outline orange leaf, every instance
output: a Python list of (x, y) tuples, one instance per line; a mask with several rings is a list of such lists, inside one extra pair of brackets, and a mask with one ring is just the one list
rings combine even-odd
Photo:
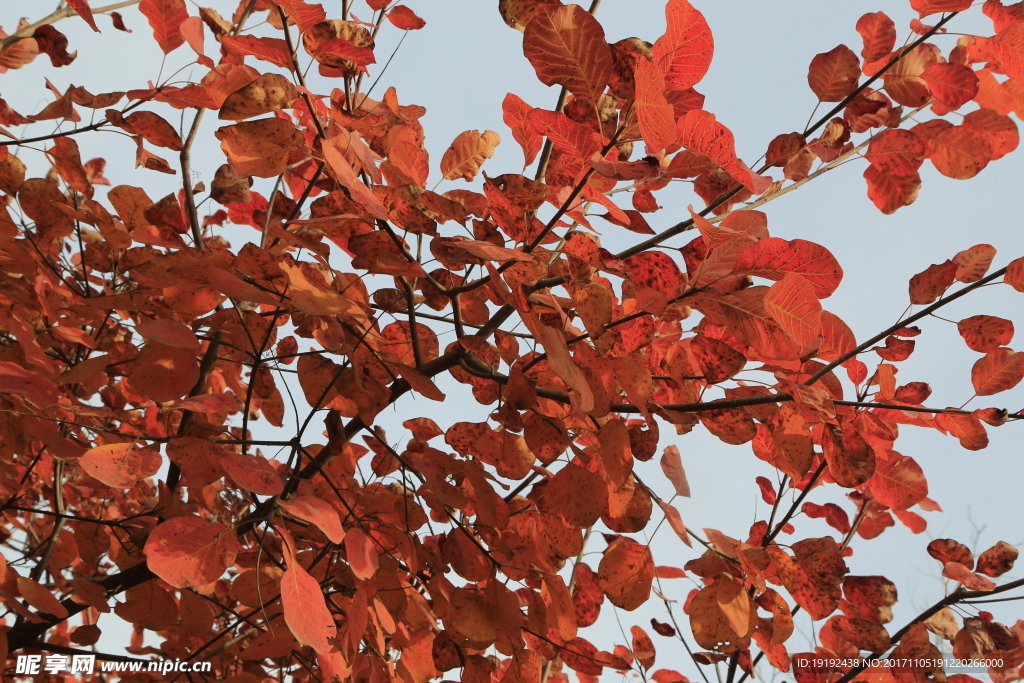
[(822, 308), (809, 281), (801, 275), (788, 272), (783, 278), (769, 289), (764, 298), (765, 308), (781, 329), (803, 348), (809, 348), (817, 344), (821, 329), (821, 314)]
[(958, 331), (965, 341), (968, 347), (975, 351), (987, 353), (1010, 343), (1014, 334), (1014, 327), (1012, 321), (992, 316), (982, 315), (976, 315), (962, 320), (957, 324)]
[(243, 454), (225, 450), (220, 453), (220, 462), (225, 471), (238, 486), (257, 495), (273, 496), (282, 493), (285, 485), (280, 476), (266, 458), (249, 454)]
[(146, 16), (154, 32), (154, 36), (162, 51), (166, 54), (174, 50), (186, 41), (181, 32), (181, 25), (188, 17), (187, 9), (184, 0), (142, 0), (139, 5), (140, 12)]
[(605, 550), (598, 571), (598, 583), (613, 605), (632, 612), (646, 602), (649, 596), (655, 572), (655, 568), (649, 547), (638, 543), (630, 538), (620, 536), (615, 538)]
[(423, 28), (427, 23), (407, 7), (402, 5), (398, 5), (391, 9), (386, 16), (390, 22), (398, 28), (404, 30), (417, 30)]
[(144, 548), (148, 566), (159, 577), (176, 588), (206, 585), (218, 579), (233, 563), (238, 550), (237, 538), (234, 530), (229, 526), (208, 522), (196, 516), (180, 516), (159, 524), (149, 535)]
[(150, 342), (143, 347), (133, 363), (128, 379), (133, 388), (157, 402), (164, 402), (183, 397), (195, 386), (200, 377), (199, 366), (194, 350), (170, 347), (157, 342)]
[(118, 443), (94, 447), (86, 451), (77, 463), (91, 476), (109, 486), (116, 488), (131, 488), (140, 480), (155, 475), (161, 467), (162, 459), (158, 452), (147, 449), (138, 449), (131, 443)]
[(864, 45), (861, 55), (866, 63), (874, 62), (888, 55), (893, 50), (897, 36), (895, 23), (884, 12), (875, 12), (863, 15), (856, 24), (856, 29), (863, 39)]
[(459, 134), (443, 155), (440, 166), (442, 174), (444, 179), (454, 179), (460, 177), (467, 181), (472, 181), (476, 176), (485, 160), (492, 157), (495, 149), (500, 143), (500, 136), (493, 131), (487, 130), (482, 134), (475, 130), (470, 130)]
[(1005, 73), (1013, 80), (1019, 83), (1024, 83), (1024, 24), (1016, 23), (1008, 26), (999, 32), (991, 39), (990, 44), (993, 53)]
[(919, 174), (915, 172), (905, 176), (900, 176), (882, 171), (877, 166), (871, 165), (864, 170), (864, 176), (867, 182), (869, 198), (883, 214), (890, 215), (900, 208), (912, 204), (916, 199), (921, 186), (921, 180)]
[(656, 41), (653, 47), (653, 58), (664, 74), (666, 89), (676, 91), (686, 90), (701, 81), (710, 67), (714, 51), (714, 39), (710, 28), (703, 14), (694, 8), (688, 0), (669, 0), (665, 9), (667, 28), (666, 33)]
[(974, 364), (971, 375), (973, 385), (977, 394), (981, 396), (991, 395), (1012, 389), (1024, 378), (1024, 353), (1017, 353), (1006, 347), (992, 350)]
[(534, 67), (540, 81), (546, 85), (561, 85), (574, 95), (595, 103), (608, 84), (612, 73), (611, 50), (606, 40), (603, 28), (596, 18), (579, 5), (545, 5), (540, 7), (524, 31), (523, 46), (524, 54)]
[(322, 5), (318, 3), (313, 4), (305, 2), (302, 0), (274, 0), (276, 4), (282, 7), (286, 12), (289, 18), (296, 23), (303, 32), (307, 31), (314, 25), (326, 20), (326, 13)]
[(690, 538), (685, 525), (677, 508), (670, 504), (663, 501), (659, 501), (660, 506), (669, 524), (680, 540), (684, 542), (688, 547), (692, 547), (692, 541)]
[(816, 55), (810, 65), (808, 75), (808, 82), (811, 89), (821, 102), (839, 102), (856, 89), (861, 72), (859, 58), (850, 48), (844, 45), (840, 45), (829, 52)]
[(690, 488), (681, 461), (679, 449), (674, 445), (669, 445), (664, 451), (660, 463), (662, 471), (673, 485), (676, 494), (685, 497), (690, 497)]
[(937, 300), (954, 282), (958, 268), (952, 260), (948, 260), (942, 264), (933, 264), (924, 271), (912, 277), (909, 284), (910, 302), (915, 305), (925, 305), (930, 304)]
[(955, 277), (957, 281), (968, 283), (976, 282), (984, 277), (990, 266), (996, 253), (996, 249), (989, 244), (980, 244), (958, 253), (951, 259), (957, 266)]
[(226, 35), (221, 38), (221, 42), (227, 52), (232, 55), (245, 56), (250, 55), (290, 71), (293, 65), (291, 53), (285, 40), (274, 38), (264, 38), (247, 35), (236, 36), (232, 35)]
[(950, 62), (932, 64), (921, 75), (941, 106), (951, 111), (956, 109), (970, 101), (979, 93), (979, 78), (971, 68), (962, 64)]
[(580, 409), (587, 413), (594, 408), (594, 397), (590, 386), (584, 374), (576, 364), (570, 358), (564, 336), (561, 332), (543, 324), (538, 331), (538, 340), (543, 345), (548, 356), (548, 363), (551, 369), (573, 389), (579, 393)]
[(354, 527), (345, 534), (344, 543), (346, 554), (350, 567), (357, 578), (365, 580), (372, 578), (379, 568), (379, 559), (375, 545), (372, 539), (359, 527)]
[(332, 543), (339, 544), (344, 540), (345, 534), (338, 512), (331, 504), (324, 500), (310, 495), (302, 495), (285, 501), (281, 501), (280, 505), (288, 514), (316, 525), (329, 539)]
[(169, 347), (194, 350), (200, 348), (200, 343), (194, 332), (184, 324), (170, 319), (152, 319), (142, 321), (135, 326), (135, 330), (146, 339), (158, 342)]
[(925, 498), (928, 493), (928, 486), (922, 469), (913, 458), (894, 454), (890, 460), (878, 463), (875, 473), (868, 483), (875, 498), (888, 507), (894, 510), (906, 510)]
[(966, 588), (970, 590), (983, 591), (990, 591), (996, 588), (996, 584), (990, 580), (973, 572), (967, 567), (957, 562), (946, 562), (942, 574), (943, 577), (959, 582)]
[(267, 178), (277, 176), (287, 168), (290, 156), (301, 149), (303, 142), (302, 135), (289, 120), (273, 117), (223, 127), (217, 130), (215, 134), (233, 170), (240, 175)]
[(510, 92), (505, 98), (502, 105), (504, 122), (511, 129), (513, 137), (522, 147), (525, 159), (524, 167), (532, 164), (541, 148), (543, 140), (541, 135), (535, 131), (528, 121), (528, 116), (532, 108), (523, 100)]
[(544, 507), (545, 511), (558, 515), (572, 528), (582, 529), (592, 526), (607, 511), (608, 503), (607, 485), (600, 476), (576, 463), (570, 463), (558, 471), (552, 479), (548, 481), (544, 491)]
[(28, 604), (43, 613), (52, 615), (60, 619), (68, 618), (69, 614), (67, 610), (48, 588), (29, 578), (17, 576), (16, 581), (18, 591)]
[(898, 176), (915, 176), (925, 157), (926, 148), (924, 142), (918, 135), (911, 131), (899, 129), (893, 129), (884, 131), (872, 139), (865, 155), (868, 160), (881, 171)]
[(293, 560), (281, 578), (281, 599), (284, 611), (285, 622), (299, 644), (311, 647), (319, 654), (327, 654), (332, 648), (331, 640), (335, 638), (337, 629), (332, 616), (326, 605), (324, 591), (319, 584), (303, 567)]
[(640, 131), (646, 146), (647, 154), (650, 155), (663, 150), (676, 142), (675, 116), (673, 107), (667, 100), (664, 93), (666, 89), (664, 75), (658, 63), (639, 57), (636, 62), (635, 74), (636, 84), (636, 98), (635, 105)]
[(812, 286), (815, 296), (820, 299), (829, 297), (838, 288), (843, 276), (843, 271), (835, 257), (825, 248), (815, 243), (799, 239), (788, 241), (777, 238), (769, 238), (761, 240), (747, 248), (741, 253), (735, 267), (736, 272), (778, 281), (788, 273), (795, 273), (804, 277)]

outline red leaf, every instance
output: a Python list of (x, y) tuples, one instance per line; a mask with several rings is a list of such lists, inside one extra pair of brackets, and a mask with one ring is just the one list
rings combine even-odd
[(968, 567), (956, 562), (946, 562), (941, 576), (961, 583), (966, 588), (970, 590), (983, 591), (990, 591), (996, 588), (996, 584), (990, 580), (971, 571)]
[(885, 215), (890, 215), (900, 208), (912, 204), (916, 199), (921, 186), (921, 180), (919, 174), (915, 172), (909, 175), (901, 176), (882, 171), (877, 166), (871, 165), (864, 170), (864, 175), (868, 188), (868, 197), (877, 208)]
[(546, 85), (561, 85), (574, 95), (595, 103), (608, 84), (612, 73), (612, 60), (610, 48), (606, 40), (603, 28), (596, 18), (579, 5), (543, 5), (525, 29), (523, 43), (524, 53), (536, 70), (538, 78)]
[(290, 20), (294, 21), (304, 33), (312, 26), (326, 20), (327, 15), (322, 5), (318, 3), (313, 4), (307, 3), (302, 0), (273, 0), (285, 10)]
[(338, 148), (337, 143), (340, 138), (324, 141), (322, 147), (325, 159), (335, 178), (348, 189), (354, 201), (358, 202), (363, 208), (376, 218), (387, 219), (388, 215), (387, 209), (382, 205), (372, 190), (357, 177), (355, 170)]
[(1001, 540), (979, 556), (976, 568), (979, 573), (992, 577), (998, 577), (1010, 571), (1019, 555), (1019, 551), (1013, 546)]
[(144, 548), (148, 566), (159, 577), (176, 588), (206, 585), (218, 579), (233, 563), (238, 550), (238, 544), (235, 532), (230, 526), (215, 524), (194, 516), (180, 516), (159, 524), (149, 535)]
[(913, 512), (904, 510), (896, 510), (892, 512), (912, 533), (917, 534), (923, 533), (927, 527), (927, 522), (923, 517)]
[(941, 264), (934, 264), (911, 278), (909, 285), (909, 293), (911, 304), (916, 305), (926, 305), (934, 302), (954, 283), (957, 270), (957, 266), (951, 259)]
[(292, 57), (286, 41), (275, 38), (261, 38), (249, 35), (234, 36), (226, 35), (221, 38), (223, 46), (229, 54), (244, 56), (250, 55), (290, 71), (292, 67)]
[(583, 161), (589, 161), (593, 155), (600, 152), (602, 146), (600, 136), (589, 127), (571, 120), (563, 113), (540, 109), (533, 109), (527, 116), (529, 123), (538, 134), (548, 137), (556, 149), (571, 156), (577, 157)]
[(872, 139), (865, 156), (871, 163), (881, 171), (897, 176), (915, 176), (925, 157), (926, 149), (924, 141), (917, 135), (911, 131), (899, 129), (893, 129), (884, 131)]
[(653, 62), (641, 56), (636, 62), (635, 76), (636, 80), (636, 99), (635, 104), (639, 127), (649, 156), (663, 150), (676, 142), (676, 124), (674, 110), (665, 97), (665, 83), (664, 76), (658, 62)]
[(757, 175), (736, 156), (734, 137), (731, 131), (716, 120), (715, 114), (702, 110), (690, 110), (677, 119), (677, 142), (690, 150), (706, 157), (723, 168), (731, 177), (753, 193), (760, 194), (767, 190), (771, 183), (771, 178)]
[(884, 12), (875, 12), (863, 15), (856, 24), (856, 29), (863, 39), (864, 47), (861, 53), (865, 63), (874, 62), (890, 54), (894, 49), (897, 36), (895, 24)]
[(958, 331), (971, 350), (987, 353), (1010, 343), (1014, 334), (1014, 327), (1012, 321), (992, 316), (982, 315), (977, 315), (961, 320), (958, 324)]
[(45, 407), (57, 403), (59, 394), (56, 386), (53, 381), (38, 372), (29, 370), (11, 362), (3, 361), (0, 365), (0, 392), (21, 394), (29, 401), (40, 407)]
[(894, 510), (907, 510), (928, 495), (928, 486), (922, 469), (913, 458), (891, 453), (891, 460), (878, 463), (874, 476), (868, 482), (872, 493), (879, 502)]
[(979, 86), (979, 78), (970, 67), (952, 62), (933, 64), (926, 69), (921, 76), (927, 83), (931, 91), (940, 105), (945, 108), (952, 111), (972, 100), (978, 94)]
[(350, 567), (357, 578), (366, 580), (372, 578), (379, 568), (379, 559), (375, 543), (360, 527), (354, 527), (345, 534), (344, 543), (346, 554)]
[(766, 309), (781, 329), (802, 348), (808, 348), (816, 345), (821, 331), (821, 305), (810, 282), (800, 274), (788, 273), (770, 288), (764, 299)]
[(184, 0), (142, 0), (139, 5), (139, 9), (147, 18), (154, 32), (154, 36), (162, 51), (166, 54), (181, 46), (186, 40), (181, 32), (181, 24), (189, 17)]
[(773, 485), (766, 477), (758, 476), (756, 482), (761, 492), (761, 496), (765, 503), (769, 505), (774, 505), (777, 499), (777, 495)]
[(368, 47), (358, 46), (343, 38), (328, 38), (319, 42), (311, 54), (316, 60), (333, 66), (347, 61), (352, 62), (360, 67), (375, 63), (375, 53)]
[(954, 256), (952, 260), (957, 266), (955, 277), (957, 281), (968, 283), (976, 282), (984, 277), (990, 267), (997, 250), (989, 244), (979, 244), (960, 252)]
[(996, 112), (991, 109), (979, 109), (966, 115), (963, 120), (963, 125), (971, 127), (980, 132), (988, 142), (992, 150), (992, 160), (998, 159), (1015, 150), (1019, 143), (1019, 133), (1016, 125), (1009, 116)]
[(1004, 283), (1009, 285), (1019, 292), (1024, 292), (1024, 257), (1013, 260), (1008, 264), (1006, 273), (1004, 277)]
[(522, 147), (525, 159), (524, 167), (533, 163), (542, 146), (543, 140), (542, 135), (536, 132), (528, 120), (528, 115), (533, 108), (516, 95), (509, 93), (505, 98), (502, 105), (504, 122), (511, 129), (513, 137)]
[(402, 5), (398, 5), (391, 9), (386, 16), (390, 22), (398, 28), (404, 30), (415, 30), (422, 29), (427, 23), (407, 7)]
[(303, 567), (293, 560), (281, 578), (280, 590), (285, 622), (297, 641), (303, 645), (311, 647), (318, 653), (325, 654), (332, 649), (332, 640), (336, 635), (337, 629), (332, 616), (326, 605), (324, 591), (319, 584)]
[(931, 14), (943, 12), (957, 12), (969, 9), (972, 3), (972, 0), (911, 0), (911, 5), (914, 10), (918, 11), (922, 18)]
[(1012, 389), (1024, 378), (1024, 353), (1017, 353), (1006, 347), (992, 350), (974, 364), (971, 375), (973, 385), (977, 394), (981, 396), (991, 395)]
[(993, 155), (993, 150), (985, 135), (975, 127), (964, 125), (954, 126), (943, 120), (934, 120), (915, 126), (912, 130), (926, 139), (927, 155), (939, 172), (948, 177), (956, 179), (968, 179), (976, 175), (987, 166)]
[(989, 44), (994, 55), (1000, 64), (1003, 71), (1013, 80), (1019, 83), (1024, 82), (1024, 23), (1014, 23), (1001, 30), (990, 40)]
[(830, 52), (818, 54), (811, 62), (808, 74), (808, 82), (811, 89), (821, 102), (839, 102), (856, 89), (861, 72), (859, 58), (850, 48), (844, 45), (839, 45)]
[(799, 239), (788, 241), (777, 238), (763, 239), (747, 248), (741, 253), (735, 267), (736, 272), (778, 281), (788, 273), (796, 273), (806, 278), (813, 288), (815, 296), (820, 299), (829, 297), (838, 288), (843, 276), (843, 271), (835, 257), (825, 248), (815, 243)]
[(67, 0), (67, 4), (96, 32), (100, 32), (96, 24), (90, 7), (87, 0)]
[(94, 447), (86, 451), (77, 463), (92, 477), (113, 488), (131, 488), (140, 480), (154, 475), (159, 471), (162, 461), (160, 454), (153, 450), (137, 448), (131, 443), (118, 443)]
[(705, 381), (709, 384), (715, 384), (731, 377), (743, 369), (747, 361), (746, 357), (724, 341), (699, 334), (691, 338), (690, 349)]
[(694, 8), (688, 0), (669, 0), (665, 10), (667, 25), (666, 33), (656, 41), (653, 47), (654, 61), (659, 64), (664, 74), (665, 83), (668, 90), (681, 91), (690, 88), (702, 80), (710, 66), (714, 51), (714, 42), (711, 30), (703, 14)]
[(952, 413), (940, 413), (935, 416), (936, 425), (945, 432), (957, 438), (963, 448), (970, 450), (980, 450), (986, 448), (989, 442), (987, 431), (979, 418), (972, 414), (968, 415)]

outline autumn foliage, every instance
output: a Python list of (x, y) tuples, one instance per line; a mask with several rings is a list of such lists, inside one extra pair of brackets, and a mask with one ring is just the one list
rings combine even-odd
[[(501, 0), (492, 18), (522, 32), (523, 55), (559, 102), (529, 103), (510, 91), (499, 113), (507, 129), (459, 133), (439, 159), (427, 158), (421, 107), (375, 79), (387, 57), (374, 51), (378, 32), (432, 30), (412, 7), (381, 0), (243, 0), (229, 16), (179, 0), (142, 0), (105, 8), (69, 0), (52, 15), (31, 18), (0, 43), (0, 71), (84, 60), (54, 24), (81, 20), (98, 32), (134, 29), (140, 52), (190, 51), (191, 73), (93, 95), (88, 83), (53, 93), (38, 111), (14, 109), (44, 94), (0, 100), (0, 468), (2, 639), (9, 655), (90, 653), (103, 634), (122, 632), (133, 656), (213, 662), (214, 677), (249, 683), (265, 680), (543, 683), (634, 670), (660, 683), (685, 683), (715, 665), (721, 681), (736, 683), (771, 668), (802, 683), (919, 683), (946, 679), (940, 665), (871, 668), (854, 657), (929, 658), (942, 652), (1003, 662), (988, 669), (994, 683), (1024, 678), (1024, 620), (1006, 627), (989, 616), (956, 618), (951, 605), (1024, 588), (1024, 581), (1006, 581), (1018, 551), (1004, 541), (986, 550), (939, 538), (927, 548), (955, 589), (907, 624), (891, 624), (898, 587), (882, 575), (852, 576), (844, 558), (898, 522), (920, 533), (931, 510), (924, 462), (896, 450), (901, 429), (939, 430), (952, 448), (984, 449), (990, 431), (1023, 416), (1008, 409), (931, 406), (929, 384), (895, 379), (922, 332), (915, 322), (988, 284), (1024, 291), (1024, 257), (1007, 261), (986, 243), (958, 251), (909, 278), (906, 316), (886, 329), (853, 330), (825, 307), (844, 275), (827, 245), (770, 234), (763, 206), (849, 161), (860, 165), (869, 200), (885, 215), (915, 202), (925, 163), (947, 177), (967, 180), (1019, 146), (1016, 117), (1024, 116), (1024, 6), (964, 0), (910, 0), (921, 18), (902, 30), (881, 11), (862, 16), (846, 44), (809, 58), (808, 85), (820, 108), (807, 128), (765, 140), (762, 161), (739, 159), (733, 134), (704, 104), (699, 88), (715, 53), (712, 28), (689, 0), (668, 0), (664, 35), (609, 42), (595, 12), (556, 0)], [(771, 465), (779, 476), (734, 484), (764, 501), (765, 517), (745, 529), (687, 529), (675, 498), (689, 496), (683, 435), (701, 429)], [(1013, 323), (991, 315), (972, 315), (956, 327), (978, 361), (963, 370), (978, 397), (998, 396), (1024, 379), (1024, 353), (1012, 351)], [(79, 140), (116, 133), (132, 139), (137, 158), (83, 159)], [(193, 184), (192, 157), (200, 145), (221, 155), (209, 182)], [(521, 146), (524, 165), (499, 174), (487, 165), (499, 144)], [(655, 661), (668, 639), (682, 640), (692, 659), (681, 672)], [(991, 22), (990, 34), (948, 36), (962, 11)], [(687, 217), (659, 214), (658, 196), (691, 192)], [(630, 641), (585, 628), (617, 609)], [(423, 399), (453, 405), (447, 425), (414, 414)], [(648, 534), (663, 523), (674, 533), (671, 553), (651, 547)], [(616, 254), (603, 247), (598, 233), (630, 236), (632, 245)], [(663, 616), (643, 626), (629, 613), (653, 600)], [(825, 520), (832, 535), (801, 533), (805, 518)], [(793, 630), (799, 611), (813, 620), (813, 640)], [(248, 226), (244, 244), (225, 238), (226, 226)], [(812, 488), (838, 502), (809, 503)]]

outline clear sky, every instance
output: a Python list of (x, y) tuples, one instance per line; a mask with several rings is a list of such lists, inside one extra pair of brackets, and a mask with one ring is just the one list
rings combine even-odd
[[(865, 339), (894, 323), (907, 307), (907, 282), (912, 275), (975, 244), (990, 243), (999, 249), (995, 268), (1024, 254), (1020, 208), (1024, 155), (1020, 150), (992, 164), (973, 180), (955, 181), (938, 175), (926, 161), (917, 203), (885, 217), (869, 202), (861, 175), (867, 162), (856, 160), (765, 207), (772, 236), (818, 242), (837, 255), (847, 275), (839, 291), (823, 305), (849, 323), (859, 339)], [(735, 132), (739, 155), (752, 166), (775, 135), (802, 129), (816, 104), (805, 77), (811, 58), (843, 42), (859, 53), (862, 44), (853, 26), (863, 13), (882, 10), (895, 19), (902, 42), (915, 15), (905, 0), (814, 2), (807, 0), (695, 0), (714, 31), (717, 52), (711, 70), (697, 89), (707, 96), (705, 107)], [(502, 24), (495, 0), (409, 0), (408, 5), (427, 21), (426, 29), (408, 34), (373, 95), (393, 85), (402, 103), (426, 106), (424, 123), (434, 179), (442, 153), (456, 135), (466, 129), (497, 130), (504, 142), (484, 168), (490, 175), (520, 172), (523, 156), (501, 118), (501, 100), (511, 91), (534, 106), (553, 108), (558, 92), (539, 83), (521, 50), (521, 34)], [(931, 537), (953, 537), (980, 552), (1000, 539), (1021, 546), (1024, 536), (1018, 505), (1021, 480), (1020, 426), (990, 429), (991, 445), (980, 453), (963, 450), (953, 438), (907, 426), (897, 447), (925, 467), (932, 497), (946, 512), (925, 514), (929, 529), (917, 537), (899, 525), (871, 542), (854, 540), (855, 555), (847, 560), (854, 574), (885, 574), (900, 587), (894, 628), (945, 593), (939, 565), (923, 552)], [(54, 71), (44, 59), (0, 77), (0, 95), (24, 115), (38, 110), (50, 97), (42, 82), (45, 75), (62, 91), (71, 82), (95, 92), (142, 87), (158, 77), (161, 55), (153, 42), (139, 40), (150, 28), (133, 7), (122, 11), (133, 36), (113, 31), (108, 17), (96, 17), (104, 33), (92, 34), (77, 17), (58, 24), (80, 56), (72, 66)], [(677, 503), (689, 527), (717, 529), (743, 539), (750, 524), (766, 514), (753, 482), (756, 475), (772, 476), (747, 446), (726, 446), (700, 428), (679, 440), (663, 426), (664, 444), (679, 445), (694, 497)], [(971, 397), (970, 367), (979, 355), (967, 349), (952, 323), (926, 320), (913, 357), (900, 364), (899, 382), (928, 381), (934, 389), (929, 405), (958, 406)], [(166, 177), (130, 168), (134, 144), (113, 133), (78, 137), (85, 159), (105, 155), (111, 182), (145, 186), (155, 198), (170, 192)], [(663, 4), (657, 0), (604, 0), (597, 13), (611, 42), (634, 35), (652, 42), (664, 31)], [(482, 419), (485, 413), (462, 386), (443, 385), (451, 400), (444, 405), (405, 399), (381, 418), (395, 435), (403, 418), (427, 414), (444, 427), (457, 419)], [(1024, 325), (1024, 295), (1002, 286), (986, 288), (943, 310), (952, 321), (976, 314), (994, 314)], [(665, 209), (647, 217), (656, 231), (685, 218), (687, 204), (702, 205), (686, 184), (657, 195)], [(657, 563), (679, 566), (696, 555), (663, 527), (653, 541)], [(54, 9), (51, 0), (0, 4), (0, 22), (11, 33), (20, 14), (34, 20)], [(608, 606), (598, 626), (582, 634), (603, 650), (624, 641)], [(696, 677), (695, 667), (667, 640), (654, 635), (661, 665)], [(224, 157), (209, 141), (195, 150), (195, 169), (207, 183)], [(636, 242), (635, 235), (596, 220), (604, 245), (613, 251)], [(992, 34), (991, 24), (975, 9), (970, 16), (953, 19), (950, 31)], [(969, 406), (1024, 408), (1024, 386)], [(388, 26), (377, 43), (374, 78), (402, 34)], [(666, 619), (661, 604), (652, 604), (633, 614), (619, 614), (623, 625)], [(799, 536), (833, 534), (832, 528), (800, 518)], [(813, 492), (810, 501), (848, 503), (837, 487)], [(683, 600), (692, 585), (684, 579), (665, 583), (669, 598)], [(170, 56), (164, 75), (189, 62), (192, 53), (184, 46)], [(257, 236), (250, 229), (228, 231), (235, 247)], [(326, 94), (335, 84), (314, 76), (310, 89)], [(208, 114), (201, 139), (210, 141), (218, 121)], [(655, 466), (639, 470), (649, 484), (662, 478)], [(787, 646), (795, 651), (809, 624), (798, 621), (798, 634)], [(209, 0), (227, 17), (234, 3)], [(325, 2), (329, 17), (337, 17), (339, 1)], [(367, 20), (372, 12), (360, 1), (355, 13)], [(679, 248), (692, 238), (685, 234), (667, 243)], [(458, 181), (441, 184), (441, 191), (469, 186)], [(955, 36), (938, 39), (946, 54)], [(194, 66), (182, 72), (200, 77), (204, 70)], [(1022, 576), (1018, 569), (1003, 579)]]

